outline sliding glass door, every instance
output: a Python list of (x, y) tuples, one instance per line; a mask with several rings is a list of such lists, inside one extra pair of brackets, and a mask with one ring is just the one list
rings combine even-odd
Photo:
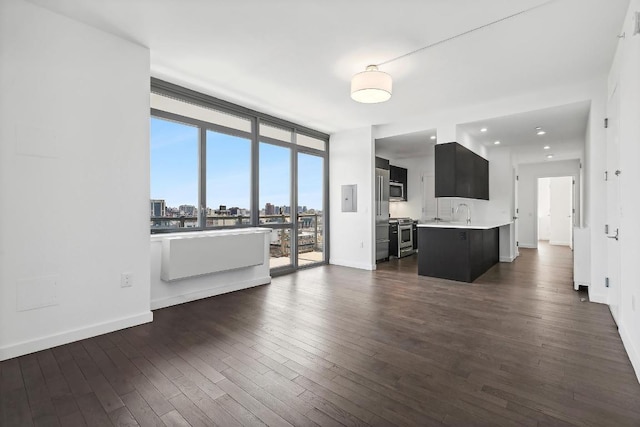
[(325, 225), (324, 216), (325, 212), (324, 205), (325, 196), (324, 179), (324, 160), (322, 156), (299, 151), (297, 159), (297, 251), (297, 266), (304, 266), (324, 262), (325, 256), (324, 245)]
[(270, 269), (285, 269), (293, 266), (292, 248), (293, 224), (291, 212), (291, 148), (265, 142), (259, 142), (259, 186), (260, 226), (272, 228), (270, 251)]

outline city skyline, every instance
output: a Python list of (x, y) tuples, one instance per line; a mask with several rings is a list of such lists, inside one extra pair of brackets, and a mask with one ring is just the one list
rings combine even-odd
[[(199, 173), (199, 132), (197, 127), (152, 117), (150, 123), (151, 147), (151, 199), (164, 200), (167, 207), (177, 207), (181, 205), (189, 205), (198, 206)], [(251, 180), (251, 170), (250, 141), (245, 138), (207, 130), (207, 192), (205, 204), (208, 208), (216, 209), (220, 205), (250, 210)], [(267, 202), (281, 206), (290, 206), (290, 164), (291, 152), (289, 148), (260, 142), (259, 159), (259, 180), (260, 184), (259, 205), (263, 208)], [(322, 211), (323, 158), (303, 153), (298, 154), (298, 205)]]
[[(171, 206), (167, 205), (165, 200), (161, 199), (150, 199), (150, 211), (151, 217), (155, 217), (160, 218), (165, 217), (170, 218), (178, 216), (196, 216), (197, 210), (196, 205), (187, 205)], [(231, 216), (240, 215), (249, 215), (251, 210), (235, 206), (229, 206), (221, 205), (216, 208), (206, 207), (208, 217), (215, 215), (215, 212), (225, 211), (229, 212)], [(278, 215), (280, 210), (284, 209), (283, 213), (289, 215), (291, 211), (291, 206), (287, 205), (276, 205), (268, 202), (259, 210), (259, 214), (268, 215)], [(298, 205), (297, 208), (298, 213), (304, 213), (309, 212), (318, 213), (322, 213), (321, 209), (310, 208), (305, 205)]]

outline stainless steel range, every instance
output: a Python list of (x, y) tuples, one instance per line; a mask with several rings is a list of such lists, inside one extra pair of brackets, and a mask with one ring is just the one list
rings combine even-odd
[(412, 254), (416, 252), (414, 248), (413, 241), (413, 220), (410, 218), (395, 218), (390, 220), (390, 222), (397, 222), (398, 226), (397, 251), (397, 255), (399, 258), (407, 256)]

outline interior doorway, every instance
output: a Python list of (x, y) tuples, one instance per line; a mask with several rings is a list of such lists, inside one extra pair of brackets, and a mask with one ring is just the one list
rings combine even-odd
[(568, 246), (573, 250), (574, 202), (574, 179), (571, 175), (562, 177), (548, 177), (538, 178), (537, 225), (537, 241), (545, 241), (552, 245), (564, 246)]

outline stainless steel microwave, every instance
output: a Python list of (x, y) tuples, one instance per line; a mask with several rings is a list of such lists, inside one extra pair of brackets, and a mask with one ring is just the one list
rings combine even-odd
[(392, 201), (402, 201), (406, 200), (404, 189), (404, 184), (399, 182), (390, 182), (389, 187), (389, 196), (390, 194), (389, 200)]

